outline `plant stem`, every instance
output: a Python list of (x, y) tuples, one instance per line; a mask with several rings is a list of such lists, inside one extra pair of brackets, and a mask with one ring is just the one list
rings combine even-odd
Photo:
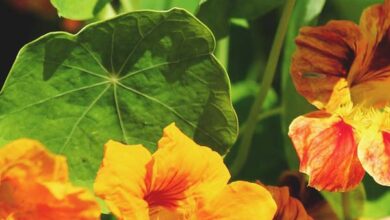
[(247, 159), (252, 140), (253, 135), (257, 124), (257, 118), (260, 113), (268, 91), (272, 84), (275, 73), (284, 39), (288, 26), (289, 19), (292, 13), (295, 4), (295, 0), (286, 0), (276, 33), (275, 37), (265, 70), (263, 79), (261, 83), (259, 92), (254, 102), (251, 107), (249, 115), (245, 123), (246, 124), (246, 128), (245, 132), (242, 136), (241, 141), (238, 147), (239, 147), (238, 153), (230, 168), (232, 176), (236, 176), (240, 171), (245, 163)]
[(124, 13), (125, 12), (129, 12), (134, 10), (134, 8), (130, 0), (119, 0), (121, 7)]
[(106, 4), (100, 13), (98, 14), (97, 19), (100, 20), (104, 20), (109, 19), (116, 16), (117, 14), (115, 10), (114, 9), (111, 4)]
[[(283, 110), (283, 108), (281, 107), (277, 107), (273, 109), (271, 109), (259, 115), (257, 119), (257, 122), (259, 122), (273, 116), (282, 114)], [(240, 135), (245, 133), (245, 132), (246, 127), (244, 123), (242, 126), (242, 128), (240, 128)]]
[(258, 119), (258, 122), (268, 118), (282, 113), (283, 109), (282, 107), (279, 107), (272, 109), (263, 113), (259, 115), (258, 116), (257, 121)]
[(225, 37), (225, 38), (220, 39), (217, 44), (216, 56), (220, 62), (225, 68), (226, 69), (228, 69), (229, 50), (229, 37)]
[(342, 204), (344, 220), (352, 220), (352, 218), (350, 214), (350, 203), (349, 192), (342, 192), (341, 195), (342, 200)]

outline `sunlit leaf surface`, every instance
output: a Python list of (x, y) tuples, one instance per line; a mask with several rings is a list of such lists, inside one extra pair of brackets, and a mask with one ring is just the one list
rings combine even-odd
[(0, 94), (0, 145), (20, 137), (27, 137), (40, 140), (53, 151), (67, 156), (72, 178), (81, 184), (93, 180), (102, 157), (103, 145), (109, 138), (131, 144), (143, 144), (151, 150), (156, 149), (156, 144), (162, 133), (162, 128), (173, 122), (198, 143), (209, 146), (223, 155), (235, 141), (237, 133), (237, 119), (231, 104), (229, 80), (225, 71), (212, 54), (215, 46), (214, 38), (208, 29), (195, 18), (184, 10), (174, 9), (167, 12), (140, 11), (123, 15), (114, 19), (91, 25), (76, 35), (59, 32), (46, 35), (24, 47), (19, 54)]
[(104, 7), (105, 5), (111, 1), (112, 0), (51, 0), (52, 5), (57, 9), (59, 16), (60, 16), (71, 19), (77, 20), (81, 20), (90, 19), (97, 15)]

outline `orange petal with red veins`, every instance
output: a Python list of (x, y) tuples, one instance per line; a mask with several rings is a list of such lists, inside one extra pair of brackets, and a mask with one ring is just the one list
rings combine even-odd
[(367, 8), (363, 12), (361, 16), (359, 26), (365, 39), (367, 39), (369, 43), (370, 49), (374, 50), (376, 45), (378, 44), (387, 32), (390, 25), (390, 0), (385, 0), (383, 4), (377, 4)]
[(180, 211), (180, 209), (192, 209), (185, 206), (193, 206), (194, 200), (213, 196), (225, 187), (230, 177), (227, 167), (224, 165), (222, 157), (216, 152), (207, 147), (200, 146), (194, 142), (178, 129), (175, 124), (171, 124), (164, 129), (164, 134), (158, 144), (158, 149), (153, 155), (152, 161), (147, 165), (148, 171), (146, 178), (147, 194), (146, 199), (151, 207), (157, 207), (159, 206), (170, 209)]
[(354, 102), (360, 104), (372, 106), (373, 105), (381, 107), (390, 103), (390, 99), (387, 92), (386, 92), (390, 84), (390, 1), (386, 0), (383, 4), (377, 4), (366, 9), (362, 14), (360, 22), (360, 28), (365, 41), (358, 44), (359, 50), (356, 59), (356, 63), (351, 70), (348, 79), (352, 89), (351, 95)]
[(114, 215), (120, 219), (148, 220), (149, 216), (148, 204), (144, 200), (146, 188), (144, 180), (146, 175), (146, 165), (151, 159), (151, 155), (149, 151), (141, 145), (125, 145), (114, 141), (110, 141), (105, 144), (105, 148), (104, 157), (96, 178), (94, 185), (95, 192), (99, 197), (103, 198)]
[(354, 59), (356, 50), (356, 44), (360, 38), (360, 32), (358, 26), (352, 22), (346, 21), (332, 21), (323, 26), (317, 27), (305, 27), (301, 29), (299, 35), (296, 39), (297, 49), (293, 56), (291, 68), (292, 78), (297, 89), (300, 94), (317, 107), (321, 109), (327, 104), (333, 92), (333, 88), (341, 78), (346, 78), (348, 72)]
[(390, 186), (390, 132), (382, 131), (384, 132), (373, 133), (375, 132), (367, 132), (363, 137), (359, 144), (358, 151), (359, 158), (363, 166), (368, 173), (374, 178), (376, 182), (383, 185)]
[(300, 160), (300, 171), (310, 175), (309, 185), (319, 190), (340, 191), (350, 190), (360, 183), (364, 175), (364, 170), (357, 156), (357, 145), (353, 128), (347, 124), (338, 116), (332, 115), (323, 111), (318, 111), (296, 118), (291, 124), (289, 130), (289, 135), (294, 145)]
[(290, 196), (289, 189), (288, 187), (284, 187), (266, 186), (266, 187), (271, 193), (277, 205), (277, 211), (274, 220), (312, 220), (313, 218), (308, 215), (304, 207), (301, 202), (297, 199)]
[(208, 204), (199, 208), (197, 215), (197, 219), (208, 220), (260, 220), (258, 219), (267, 220), (272, 220), (276, 212), (276, 205), (270, 192), (258, 184), (241, 181), (237, 181), (228, 185)]

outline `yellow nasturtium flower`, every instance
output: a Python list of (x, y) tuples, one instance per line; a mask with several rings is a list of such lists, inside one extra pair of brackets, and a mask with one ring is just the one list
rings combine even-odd
[(309, 184), (319, 190), (342, 191), (350, 190), (358, 185), (367, 171), (379, 184), (390, 186), (390, 56), (390, 0), (385, 0), (383, 4), (376, 4), (364, 10), (361, 16), (359, 25), (349, 21), (331, 21), (323, 26), (302, 28), (296, 40), (297, 49), (293, 57), (291, 68), (292, 78), (298, 91), (302, 95), (320, 110), (296, 118), (291, 124), (289, 134), (293, 142), (300, 160), (300, 170), (310, 176)]
[(68, 181), (68, 175), (65, 157), (56, 155), (50, 153), (39, 143), (35, 141), (26, 139), (22, 139), (13, 142), (0, 149), (0, 220), (95, 220), (99, 219), (100, 213), (100, 209), (98, 205), (95, 201), (94, 196), (85, 189), (73, 186)]
[(164, 129), (164, 134), (158, 143), (158, 149), (153, 155), (142, 145), (127, 146), (114, 141), (109, 141), (105, 146), (104, 158), (97, 176), (94, 186), (96, 194), (105, 200), (114, 215), (123, 220), (146, 220), (151, 219), (178, 220), (182, 219), (199, 220), (216, 220), (243, 219), (247, 220), (272, 219), (276, 211), (276, 205), (270, 193), (263, 187), (258, 184), (240, 181), (227, 184), (230, 177), (229, 171), (224, 164), (221, 156), (207, 147), (199, 146), (179, 130), (175, 125), (171, 124)]

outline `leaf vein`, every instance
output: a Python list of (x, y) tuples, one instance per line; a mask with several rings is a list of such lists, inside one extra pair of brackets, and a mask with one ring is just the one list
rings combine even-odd
[(102, 91), (91, 103), (80, 116), (73, 126), (70, 132), (67, 136), (65, 141), (61, 148), (59, 149), (58, 153), (62, 153), (65, 149), (73, 135), (76, 129), (80, 123), (85, 117), (88, 113), (99, 100), (104, 94), (111, 86), (111, 84), (110, 84), (103, 90)]
[(63, 93), (58, 94), (54, 96), (49, 97), (33, 103), (25, 106), (21, 108), (11, 112), (7, 114), (0, 118), (2, 120), (6, 118), (10, 115), (24, 110), (37, 105), (42, 104), (51, 100), (57, 98), (74, 93), (75, 92), (83, 91), (84, 90), (102, 85), (109, 83), (108, 81), (103, 81), (105, 82), (101, 82), (94, 84), (86, 86), (71, 90), (67, 91)]
[(109, 78), (102, 75), (98, 74), (86, 69), (79, 67), (71, 65), (58, 62), (45, 60), (37, 60), (37, 61), (50, 63), (53, 64), (59, 64), (61, 66), (66, 67), (72, 69), (78, 70), (91, 75), (97, 77), (104, 79), (109, 80)]
[(127, 143), (125, 144), (129, 144), (129, 141), (128, 141), (126, 132), (123, 121), (121, 114), (120, 107), (119, 109), (119, 104), (117, 91), (117, 87), (118, 86), (114, 85), (114, 98), (116, 110), (119, 122), (120, 122), (120, 125), (122, 132), (124, 140)]
[(158, 99), (154, 97), (148, 95), (140, 91), (133, 88), (131, 88), (119, 82), (118, 81), (118, 85), (125, 89), (141, 96), (162, 106), (171, 112), (183, 121), (192, 127), (199, 130), (201, 132), (214, 141), (218, 144), (221, 145), (222, 143), (217, 139), (204, 130), (199, 127), (198, 128), (195, 124), (188, 120), (178, 112), (170, 106), (164, 103)]
[[(178, 64), (184, 61), (186, 61), (203, 57), (203, 56), (207, 56), (210, 54), (203, 54), (189, 58), (176, 60), (174, 61), (164, 62), (150, 66), (149, 67), (134, 71), (120, 78), (119, 80), (123, 80), (130, 77), (140, 73), (142, 73), (146, 71), (151, 70), (158, 67), (166, 65), (174, 64)], [(199, 81), (206, 84), (208, 83), (204, 81), (202, 81), (198, 78)], [(195, 75), (194, 77), (196, 77)]]
[(93, 52), (88, 49), (83, 43), (76, 41), (95, 61), (101, 68), (101, 69), (109, 75), (110, 75), (110, 73), (103, 65), (93, 53)]
[(118, 72), (119, 76), (121, 74), (124, 68), (127, 64), (130, 59), (134, 53), (138, 48), (141, 44), (142, 41), (156, 30), (161, 24), (165, 23), (165, 22), (169, 16), (169, 15), (165, 17), (163, 17), (163, 19), (159, 23), (154, 26), (151, 30), (144, 35), (141, 35), (140, 39), (137, 42), (134, 47), (130, 52), (121, 66)]

